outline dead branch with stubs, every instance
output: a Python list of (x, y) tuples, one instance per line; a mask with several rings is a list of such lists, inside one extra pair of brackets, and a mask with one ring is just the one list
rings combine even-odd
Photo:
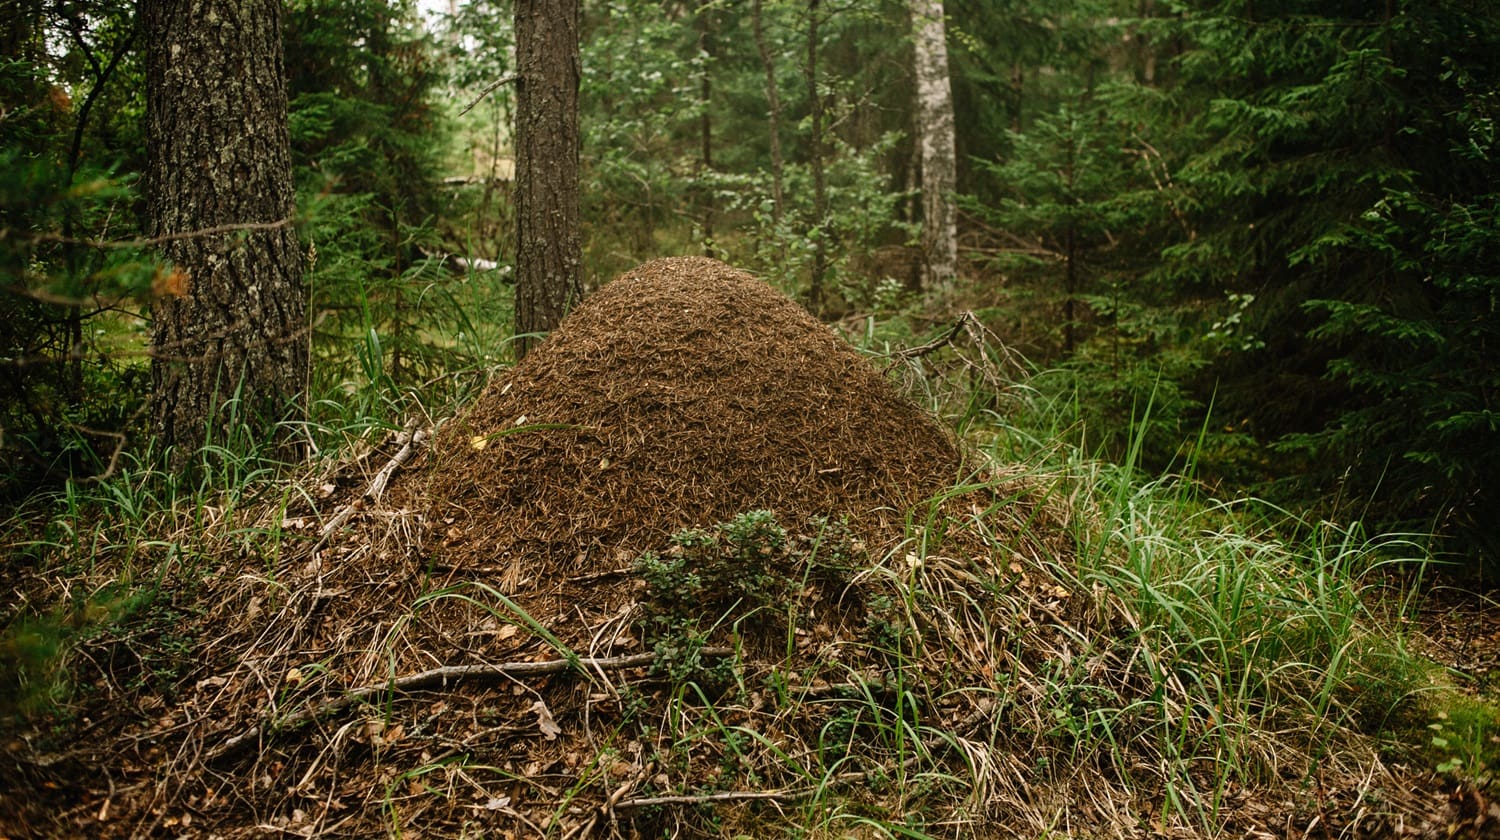
[(394, 442), (399, 448), (395, 455), (375, 474), (367, 488), (357, 499), (341, 507), (319, 532), (319, 546), (346, 524), (355, 514), (368, 506), (379, 502), (395, 472), (419, 452), (431, 435), (432, 429), (417, 429), (419, 420), (413, 417), (397, 435)]
[(921, 361), (946, 348), (951, 349), (959, 371), (967, 374), (966, 388), (980, 384), (997, 397), (1013, 392), (1025, 377), (1026, 364), (1023, 359), (980, 320), (973, 311), (964, 310), (939, 335), (919, 345), (894, 350), (886, 355), (890, 360), (881, 373), (888, 374), (899, 366), (905, 366), (908, 390), (917, 390), (912, 381), (929, 378), (952, 379), (952, 374), (922, 369)]
[[(653, 652), (635, 655), (598, 658), (572, 658), (534, 662), (517, 662), (487, 665), (464, 665), (444, 666), (353, 689), (337, 697), (283, 718), (275, 719), (273, 715), (265, 715), (261, 722), (226, 740), (205, 759), (205, 763), (212, 763), (233, 755), (259, 738), (270, 729), (280, 732), (289, 731), (309, 722), (338, 712), (375, 696), (410, 692), (470, 679), (490, 680), (559, 674), (574, 671), (584, 674), (649, 666), (659, 658)], [(728, 648), (704, 648), (699, 654), (709, 657), (734, 656), (735, 650)]]

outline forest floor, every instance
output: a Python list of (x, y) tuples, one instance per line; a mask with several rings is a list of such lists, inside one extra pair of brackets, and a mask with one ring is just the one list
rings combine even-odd
[[(286, 576), (288, 598), (275, 609), (230, 580), (256, 572), (225, 569), (204, 591), (242, 594), (214, 605), (184, 593), (160, 608), (183, 622), (150, 635), (99, 637), (83, 646), (94, 690), (69, 708), (72, 715), (9, 731), (3, 744), (6, 783), (0, 791), (0, 837), (520, 837), (785, 836), (804, 825), (808, 837), (886, 836), (878, 815), (944, 816), (923, 828), (930, 837), (1040, 836), (1032, 819), (1053, 819), (1056, 837), (1484, 838), (1500, 836), (1493, 787), (1411, 766), (1355, 763), (1302, 781), (1228, 788), (1213, 832), (1126, 790), (1111, 768), (1086, 762), (1055, 775), (1039, 771), (1023, 740), (987, 731), (975, 722), (1001, 711), (983, 704), (932, 709), (940, 728), (1016, 752), (986, 756), (1018, 779), (976, 779), (954, 755), (892, 752), (872, 728), (866, 748), (850, 748), (842, 769), (810, 782), (775, 752), (819, 749), (816, 739), (851, 709), (896, 705), (875, 675), (807, 673), (808, 654), (850, 630), (816, 625), (798, 641), (805, 667), (793, 671), (786, 657), (764, 657), (707, 646), (698, 653), (732, 662), (734, 675), (717, 696), (690, 698), (617, 617), (639, 592), (628, 571), (557, 581), (545, 598), (517, 597), (515, 603), (550, 627), (572, 627), (566, 645), (613, 634), (607, 654), (568, 664), (555, 648), (489, 612), (451, 602), (417, 613), (419, 569), (369, 552), (337, 573), (295, 572)], [(1420, 613), (1411, 640), (1492, 691), (1500, 641), (1493, 599), (1444, 589)], [(459, 667), (400, 665), (382, 677), (340, 678), (341, 663), (419, 652)], [(195, 659), (172, 662), (172, 680), (140, 673), (173, 631), (202, 640)], [(1025, 595), (1038, 621), (1077, 625), (1040, 582)], [(766, 744), (732, 743), (734, 731), (760, 732)], [(966, 808), (975, 792), (990, 796), (1004, 807)], [(785, 694), (773, 698), (768, 675), (785, 676)]]
[[(1153, 631), (1133, 588), (1077, 573), (1101, 504), (1063, 476), (966, 454), (829, 330), (723, 265), (689, 260), (647, 264), (628, 283), (603, 290), (457, 420), (434, 428), (425, 417), (383, 440), (367, 439), (244, 504), (198, 507), (120, 556), (155, 575), (148, 595), (109, 605), (76, 598), (124, 574), (95, 543), (61, 564), (10, 565), (8, 584), (33, 614), (117, 613), (75, 642), (67, 666), (74, 693), (50, 713), (16, 720), (0, 735), (0, 837), (811, 837), (1500, 837), (1494, 782), (1482, 772), (1434, 772), (1426, 752), (1330, 719), (1338, 704), (1391, 708), (1339, 685), (1323, 717), (1292, 708), (1327, 672), (1305, 656), (1253, 685), (1269, 699), (1215, 696), (1203, 636), (1172, 640)], [(1500, 614), (1493, 598), (1430, 585), (1416, 610), (1397, 610), (1366, 586), (1367, 613), (1398, 622), (1405, 643), (1493, 700), (1500, 657)], [(1269, 648), (1279, 627), (1302, 632), (1319, 617), (1270, 588), (1297, 571), (1280, 561), (1245, 596), (1274, 619), (1249, 635)], [(1349, 652), (1378, 644), (1383, 628), (1348, 635)]]

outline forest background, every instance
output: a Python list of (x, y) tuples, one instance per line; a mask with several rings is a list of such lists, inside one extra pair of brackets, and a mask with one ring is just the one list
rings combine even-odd
[[(956, 131), (957, 272), (949, 283), (927, 249), (913, 10), (932, 0), (600, 0), (583, 3), (580, 69), (582, 287), (588, 292), (651, 257), (705, 253), (754, 272), (831, 324), (949, 424), (969, 449), (1043, 488), (1066, 515), (1015, 526), (1048, 547), (1029, 567), (1003, 553), (997, 586), (1014, 609), (976, 609), (968, 633), (890, 607), (938, 604), (915, 573), (933, 545), (863, 558), (894, 597), (869, 599), (866, 648), (929, 701), (990, 697), (988, 747), (1022, 768), (1016, 802), (1033, 801), (1037, 783), (1120, 785), (1120, 815), (1217, 832), (1241, 818), (1341, 832), (1307, 791), (1346, 784), (1354, 827), (1371, 801), (1432, 820), (1430, 837), (1488, 830), (1500, 721), (1492, 701), (1500, 636), (1491, 597), (1433, 586), (1432, 558), (1459, 575), (1491, 576), (1500, 553), (1499, 296), (1500, 292), (1500, 9), (1479, 0), (1377, 3), (946, 0), (946, 43)], [(331, 475), (362, 470), (381, 446), (404, 451), (517, 360), (517, 258), (515, 5), (479, 1), (432, 10), (404, 0), (286, 0), (281, 22), (299, 247), (311, 342), (305, 417), (280, 426), (310, 457), (291, 465), (230, 399), (201, 450), (166, 452), (152, 425), (153, 311), (185, 290), (153, 239), (148, 40), (136, 3), (10, 0), (0, 16), (0, 584), (15, 596), (0, 614), (0, 700), (13, 819), (106, 822), (117, 778), (99, 791), (98, 756), (122, 751), (86, 732), (114, 731), (133, 747), (209, 742), (169, 720), (178, 708), (196, 708), (209, 736), (288, 758), (324, 754), (298, 722), (355, 709), (344, 689), (390, 681), (397, 647), (360, 628), (310, 666), (298, 641), (268, 653), (261, 632), (327, 602), (319, 550), (342, 539), (334, 572), (360, 578), (359, 558), (408, 587), (347, 608), (349, 624), (428, 617), (409, 663), (471, 655), (469, 625), (436, 620), (433, 557), (408, 557), (351, 525), (360, 515)], [(785, 720), (810, 722), (817, 748), (774, 741), (739, 787), (844, 779), (848, 745), (873, 743), (872, 772), (903, 773), (919, 759), (944, 780), (959, 765), (905, 753), (906, 719), (872, 690), (858, 709), (787, 697)], [(744, 732), (662, 725), (715, 705), (685, 688), (714, 681), (693, 666), (675, 670), (660, 721), (627, 692), (591, 707), (650, 734), (640, 767), (686, 756), (724, 768)], [(702, 599), (647, 551), (632, 566), (636, 587), (696, 611), (639, 645), (670, 664), (704, 649)], [(368, 815), (396, 814), (383, 771), (431, 746), (416, 730), (355, 776)], [(998, 658), (979, 672), (930, 679), (931, 652), (953, 646)], [(721, 781), (718, 769), (648, 791), (696, 796)], [(250, 662), (283, 696), (267, 704), (252, 681), (218, 692)], [(967, 714), (926, 720), (952, 744), (975, 735)], [(163, 770), (151, 756), (117, 764), (149, 789)], [(297, 803), (266, 787), (249, 825)], [(882, 816), (905, 827), (913, 812), (899, 785)], [(762, 511), (714, 527), (731, 547)], [(539, 620), (523, 613), (526, 631), (569, 653)], [(938, 796), (919, 809), (938, 826), (950, 816)], [(1014, 649), (1057, 630), (1058, 650)], [(561, 827), (572, 794), (544, 805)], [(286, 613), (255, 613), (262, 588)], [(837, 729), (866, 718), (900, 724)], [(477, 705), (500, 696), (475, 683)]]
[[(957, 134), (961, 272), (955, 288), (935, 294), (921, 283), (919, 184), (909, 10), (899, 2), (616, 2), (585, 3), (582, 37), (582, 206), (586, 287), (656, 255), (705, 252), (756, 272), (871, 346), (918, 344), (967, 308), (1029, 366), (1027, 382), (1048, 416), (1019, 416), (979, 388), (954, 412), (962, 425), (1001, 416), (1007, 424), (1040, 423), (1108, 457), (1131, 455), (1150, 471), (1191, 464), (1196, 480), (1327, 519), (1435, 538), (1431, 548), (1476, 571), (1500, 549), (1500, 451), (1496, 410), (1500, 231), (1496, 133), (1500, 14), (1486, 2), (1284, 3), (949, 0), (946, 11)], [(459, 399), (489, 367), (508, 361), (514, 228), (510, 147), (512, 27), (508, 6), (476, 2), (427, 18), (411, 3), (376, 0), (291, 0), (283, 23), (293, 152), (313, 323), (312, 421), (400, 412), (405, 401)], [(141, 242), (144, 93), (140, 35), (131, 3), (10, 3), (0, 55), (0, 252), (7, 294), (0, 296), (0, 492), (14, 505), (38, 490), (112, 473), (122, 456), (151, 458), (144, 419), (146, 318), (165, 277)]]

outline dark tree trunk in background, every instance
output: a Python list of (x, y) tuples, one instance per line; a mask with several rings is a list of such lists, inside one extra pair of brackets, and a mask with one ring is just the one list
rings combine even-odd
[[(515, 34), (517, 47), (516, 154), (515, 184), (517, 225), (515, 312), (517, 336), (552, 330), (581, 296), (581, 256), (578, 172), (581, 141), (578, 110), (580, 75), (579, 36), (580, 0), (515, 0)], [(523, 357), (536, 339), (517, 339), (516, 354)]]
[(716, 54), (711, 4), (705, 3), (698, 10), (699, 46), (702, 59), (700, 82), (700, 101), (701, 155), (698, 187), (702, 195), (703, 217), (703, 241), (704, 255), (711, 258), (716, 256), (714, 237), (715, 208), (714, 187), (709, 178), (713, 168), (713, 138), (711, 113), (712, 81), (711, 76)]
[[(176, 447), (179, 465), (208, 440), (220, 439), (234, 422), (248, 423), (262, 433), (272, 433), (276, 421), (301, 415), (309, 362), (301, 256), (291, 218), (294, 211), (279, 0), (141, 0), (147, 83), (147, 205), (151, 235), (167, 238), (160, 248), (171, 267), (157, 285), (153, 314), (152, 404), (155, 428), (163, 444)], [(213, 228), (221, 231), (182, 235)]]
[[(783, 160), (780, 142), (781, 108), (776, 73), (776, 65), (765, 38), (763, 18), (763, 0), (754, 0), (752, 7), (752, 23), (753, 35), (766, 75), (766, 93), (768, 105), (768, 124), (772, 185), (772, 217), (778, 243), (785, 239), (779, 234), (784, 213), (783, 178)], [(784, 243), (780, 248), (782, 259), (786, 258)]]
[(808, 35), (805, 71), (810, 107), (810, 139), (809, 162), (814, 187), (812, 224), (808, 234), (812, 241), (812, 263), (810, 271), (809, 304), (814, 313), (822, 312), (824, 279), (828, 269), (827, 240), (830, 233), (827, 182), (825, 167), (826, 149), (824, 141), (824, 105), (819, 89), (820, 82), (818, 72), (820, 10), (821, 0), (808, 0)]

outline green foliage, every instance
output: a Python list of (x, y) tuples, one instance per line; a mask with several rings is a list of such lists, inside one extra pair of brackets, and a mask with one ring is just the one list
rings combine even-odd
[[(709, 252), (764, 274), (785, 289), (806, 287), (818, 244), (824, 249), (832, 276), (826, 283), (852, 300), (869, 300), (869, 281), (850, 270), (851, 260), (881, 245), (910, 240), (914, 229), (902, 218), (909, 195), (892, 172), (910, 157), (904, 98), (896, 94), (907, 71), (901, 58), (907, 30), (905, 6), (892, 3), (858, 4), (835, 13), (819, 13), (820, 92), (826, 112), (823, 138), (812, 138), (805, 66), (808, 30), (807, 11), (784, 1), (764, 3), (764, 32), (778, 90), (784, 205), (779, 220), (774, 209), (765, 71), (754, 48), (748, 4), (686, 4), (663, 16), (659, 4), (621, 1), (587, 10), (583, 40), (584, 218), (588, 220), (585, 259), (590, 274), (603, 280), (645, 259), (670, 253)], [(829, 205), (822, 219), (815, 206), (811, 158), (814, 144), (822, 144)]]
[(1471, 697), (1460, 697), (1432, 713), (1432, 722), (1426, 726), (1429, 736), (1425, 752), (1435, 771), (1441, 774), (1479, 780), (1493, 779), (1495, 769), (1500, 766), (1500, 710), (1494, 703)]
[[(1022, 120), (1014, 119), (995, 160), (986, 162), (970, 208), (1003, 235), (993, 264), (1015, 287), (1010, 299), (1040, 307), (1046, 327), (1029, 330), (1046, 364), (1065, 367), (1091, 432), (1118, 440), (1148, 381), (1164, 426), (1143, 449), (1152, 464), (1203, 429), (1217, 477), (1252, 483), (1287, 504), (1316, 505), (1327, 515), (1453, 538), (1447, 545), (1471, 558), (1495, 555), (1496, 463), (1494, 324), (1495, 88), (1500, 17), (1459, 2), (1373, 5), (1204, 1), (1122, 22), (1128, 46), (1104, 67), (1079, 65), (1053, 76), (1051, 95)], [(968, 38), (1005, 43), (1003, 16), (965, 29), (957, 59), (976, 84), (1003, 90), (1002, 66), (979, 70)], [(1013, 70), (1056, 65), (1069, 50), (1054, 43), (1012, 60)], [(1247, 438), (1276, 446), (1273, 457), (1235, 441)], [(1021, 27), (1036, 15), (1017, 5), (1009, 25)], [(1084, 39), (1081, 55), (1100, 55), (1101, 44)]]
[(1181, 97), (1205, 96), (1205, 107), (1184, 126), (1186, 138), (1199, 138), (1176, 170), (1198, 237), (1165, 249), (1169, 276), (1256, 295), (1243, 323), (1265, 343), (1224, 351), (1215, 369), (1224, 411), (1247, 420), (1262, 439), (1281, 439), (1281, 450), (1306, 470), (1303, 480), (1280, 484), (1284, 491), (1320, 496), (1343, 516), (1366, 516), (1384, 526), (1461, 537), (1452, 547), (1494, 556), (1496, 426), (1488, 415), (1497, 368), (1488, 348), (1494, 339), (1494, 223), (1493, 90), (1500, 23), (1493, 14), (1472, 15), (1466, 3), (1446, 3), (1338, 9), (1294, 3), (1255, 7), (1257, 18), (1247, 24), (1233, 7), (1210, 5), (1183, 21), (1196, 46), (1183, 56)]
[(1077, 101), (1080, 87), (1089, 88), (1106, 76), (1109, 46), (1120, 41), (1119, 19), (1134, 10), (1108, 0), (1068, 0), (1064, 2), (1037, 2), (1033, 0), (945, 0), (949, 31), (949, 50), (959, 155), (959, 184), (969, 184), (965, 191), (982, 197), (986, 204), (1000, 200), (1009, 185), (986, 178), (982, 171), (994, 163), (1027, 156), (1013, 145), (1017, 139), (1027, 137), (1034, 121), (1052, 119), (1059, 109)]
[[(1361, 217), (1361, 226), (1350, 231), (1344, 245), (1386, 257), (1393, 276), (1381, 300), (1310, 300), (1305, 307), (1323, 318), (1311, 337), (1349, 350), (1330, 364), (1330, 374), (1361, 398), (1325, 430), (1288, 439), (1287, 445), (1335, 455), (1364, 466), (1351, 476), (1345, 492), (1357, 498), (1375, 498), (1377, 515), (1393, 524), (1460, 538), (1457, 546), (1481, 550), (1487, 557), (1500, 557), (1500, 535), (1494, 531), (1494, 514), (1500, 507), (1500, 412), (1493, 399), (1500, 385), (1500, 365), (1493, 351), (1500, 342), (1500, 270), (1500, 191), (1470, 195), (1442, 194), (1415, 189), (1390, 190)], [(1451, 150), (1455, 167), (1482, 169), (1487, 186), (1500, 175), (1493, 124), (1500, 102), (1492, 90), (1474, 91), (1472, 79), (1455, 70), (1444, 79), (1466, 93), (1464, 108), (1451, 115), (1466, 132)]]
[[(78, 20), (76, 31), (29, 60), (0, 58), (0, 100), (5, 106), (0, 154), (0, 412), (0, 448), (8, 462), (0, 474), (0, 496), (11, 498), (68, 476), (99, 473), (139, 413), (145, 390), (144, 359), (114, 354), (135, 349), (143, 332), (138, 313), (151, 295), (157, 267), (134, 247), (121, 247), (105, 240), (131, 234), (131, 215), (137, 199), (129, 179), (115, 167), (115, 160), (138, 157), (138, 132), (118, 131), (119, 111), (104, 112), (101, 101), (129, 110), (131, 79), (119, 72), (121, 63), (95, 51), (127, 49), (130, 37), (120, 9), (104, 6), (90, 28)], [(109, 65), (82, 62), (81, 51)]]
[[(685, 529), (673, 535), (666, 550), (641, 554), (632, 566), (645, 585), (644, 635), (659, 657), (655, 669), (668, 672), (678, 681), (703, 670), (701, 650), (715, 633), (724, 629), (762, 643), (780, 644), (780, 636), (799, 621), (806, 606), (800, 596), (811, 583), (841, 593), (865, 557), (862, 545), (853, 538), (846, 521), (814, 517), (802, 533), (790, 535), (769, 510), (745, 512), (708, 530)], [(898, 633), (888, 603), (886, 612), (871, 612), (872, 632)], [(727, 663), (720, 658), (709, 678), (721, 683)]]
[(317, 381), (322, 387), (343, 386), (359, 392), (386, 393), (472, 365), (501, 348), (482, 348), (462, 306), (473, 289), (481, 300), (493, 291), (494, 274), (471, 279), (448, 272), (441, 255), (447, 250), (434, 219), (443, 199), (437, 181), (447, 127), (434, 104), (441, 79), (430, 36), (418, 25), (414, 4), (369, 0), (303, 0), (289, 7), (285, 31), (290, 82), (290, 124), (301, 203), (309, 219), (300, 233), (313, 263), (308, 273), (312, 308), (320, 317), (315, 338)]
[(775, 607), (792, 584), (787, 568), (788, 536), (770, 511), (749, 511), (708, 531), (689, 529), (674, 534), (666, 551), (643, 553), (634, 564), (635, 571), (647, 583), (655, 616), (696, 622), (715, 621), (731, 611), (738, 617)]

